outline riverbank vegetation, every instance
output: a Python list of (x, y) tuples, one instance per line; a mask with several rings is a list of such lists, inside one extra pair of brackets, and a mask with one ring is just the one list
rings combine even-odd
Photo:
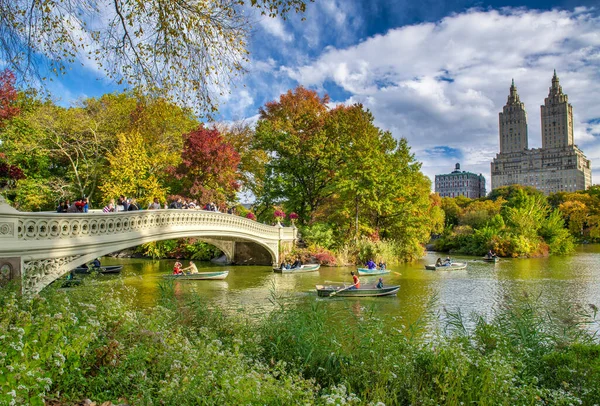
[(497, 188), (485, 198), (477, 199), (469, 199), (462, 197), (441, 199), (441, 206), (445, 215), (445, 228), (439, 239), (434, 240), (435, 250), (463, 253), (473, 255), (483, 255), (491, 249), (501, 256), (544, 256), (550, 254), (567, 254), (573, 252), (575, 242), (598, 242), (600, 235), (600, 189), (594, 186), (585, 191), (570, 193), (556, 193), (547, 197), (534, 188), (519, 186)]
[(0, 361), (0, 404), (72, 404), (87, 398), (100, 403), (107, 401), (136, 405), (169, 404), (355, 404), (359, 405), (452, 404), (512, 405), (517, 404), (598, 404), (600, 400), (600, 343), (590, 331), (598, 330), (596, 306), (567, 308), (559, 312), (546, 312), (527, 295), (504, 299), (490, 319), (463, 316), (459, 310), (424, 314), (420, 321), (406, 327), (390, 315), (381, 315), (368, 308), (333, 310), (329, 301), (315, 301), (312, 296), (294, 304), (272, 292), (273, 311), (255, 319), (225, 313), (194, 295), (181, 295), (169, 284), (161, 285), (161, 298), (158, 306), (141, 311), (131, 303), (132, 292), (118, 282), (97, 284), (91, 277), (83, 286), (66, 292), (49, 288), (33, 298), (19, 296), (9, 289), (0, 290), (0, 340), (3, 346)]

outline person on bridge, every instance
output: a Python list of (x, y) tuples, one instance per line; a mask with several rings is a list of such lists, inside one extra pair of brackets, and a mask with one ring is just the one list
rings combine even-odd
[(161, 208), (160, 203), (158, 198), (154, 198), (153, 200), (154, 201), (150, 203), (148, 207), (148, 210), (157, 210)]
[(190, 271), (189, 274), (197, 274), (199, 273), (197, 268), (193, 261), (190, 261), (190, 265), (182, 270), (182, 271), (186, 271), (188, 270)]

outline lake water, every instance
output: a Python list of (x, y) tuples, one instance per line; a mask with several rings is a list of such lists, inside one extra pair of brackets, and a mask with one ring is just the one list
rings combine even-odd
[[(276, 274), (268, 266), (223, 266), (201, 262), (197, 264), (200, 271), (217, 270), (229, 270), (229, 276), (223, 281), (175, 281), (176, 292), (193, 291), (206, 298), (214, 305), (228, 312), (237, 312), (259, 316), (273, 308), (269, 298), (274, 293), (293, 301), (309, 296), (309, 300), (324, 301), (333, 308), (348, 309), (358, 316), (364, 311), (375, 311), (383, 315), (391, 316), (400, 323), (408, 324), (423, 316), (427, 310), (437, 311), (443, 308), (454, 311), (460, 309), (465, 316), (474, 312), (489, 316), (495, 308), (505, 303), (507, 297), (513, 297), (526, 294), (537, 300), (540, 306), (549, 311), (559, 310), (575, 305), (587, 306), (592, 303), (600, 308), (600, 245), (582, 245), (573, 256), (526, 259), (502, 259), (497, 263), (486, 263), (479, 258), (454, 255), (453, 260), (469, 264), (465, 270), (449, 271), (426, 271), (423, 265), (433, 263), (442, 254), (429, 252), (418, 263), (390, 266), (391, 273), (383, 276), (385, 285), (400, 285), (398, 296), (374, 298), (317, 298), (314, 285), (330, 282), (351, 282), (350, 267), (337, 268), (323, 267), (317, 272), (298, 274)], [(159, 296), (159, 285), (163, 280), (162, 276), (171, 273), (174, 260), (121, 259), (103, 258), (103, 265), (122, 264), (124, 268), (121, 276), (102, 276), (101, 279), (123, 278), (125, 284), (137, 288), (136, 303), (141, 307), (147, 307), (155, 304)], [(379, 278), (375, 277), (361, 277), (361, 285), (374, 285)]]

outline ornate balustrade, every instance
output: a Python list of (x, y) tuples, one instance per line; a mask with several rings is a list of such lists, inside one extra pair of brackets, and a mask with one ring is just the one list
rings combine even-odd
[(206, 211), (178, 210), (154, 210), (150, 211), (91, 214), (51, 213), (47, 214), (29, 213), (18, 213), (18, 240), (37, 240), (77, 238), (110, 234), (126, 233), (169, 226), (195, 226), (211, 228), (229, 228), (249, 233), (261, 238), (291, 240), (295, 238), (293, 228), (268, 226), (248, 219), (233, 215)]

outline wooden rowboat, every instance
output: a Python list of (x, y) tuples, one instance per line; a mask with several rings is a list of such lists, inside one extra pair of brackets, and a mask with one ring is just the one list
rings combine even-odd
[(390, 270), (384, 269), (379, 269), (375, 268), (375, 269), (362, 268), (358, 268), (358, 274), (361, 276), (366, 276), (375, 275), (386, 274), (390, 273)]
[(320, 264), (306, 264), (308, 265), (303, 265), (299, 268), (285, 269), (277, 268), (273, 268), (273, 271), (277, 273), (298, 273), (311, 272), (319, 270), (320, 266)]
[(86, 268), (82, 267), (78, 267), (74, 269), (74, 272), (80, 274), (88, 274), (92, 272), (97, 272), (102, 274), (106, 274), (117, 273), (121, 272), (123, 266), (121, 265), (117, 265), (113, 266), (109, 266), (93, 267)]
[(193, 274), (169, 275), (163, 275), (163, 278), (177, 280), (220, 280), (225, 279), (228, 275), (229, 271), (217, 271), (215, 272), (201, 272)]
[(337, 296), (344, 297), (372, 297), (396, 295), (400, 287), (399, 285), (387, 286), (381, 289), (369, 287), (363, 287), (356, 289), (350, 289), (346, 286), (332, 286), (316, 285), (317, 295), (323, 297)]
[(459, 270), (466, 269), (467, 265), (466, 263), (461, 263), (457, 262), (447, 266), (437, 266), (434, 264), (425, 265), (425, 269), (430, 270)]
[(482, 258), (483, 261), (488, 262), (495, 263), (499, 261), (499, 257), (491, 257), (491, 258), (486, 256)]

